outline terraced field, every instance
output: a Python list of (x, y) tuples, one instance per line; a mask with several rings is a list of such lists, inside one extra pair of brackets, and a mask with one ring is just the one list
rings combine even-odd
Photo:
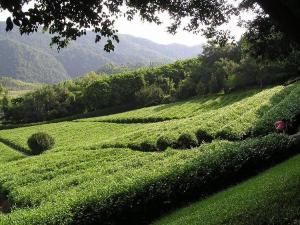
[[(152, 107), (115, 115), (78, 120), (73, 121), (33, 126), (10, 130), (4, 130), (0, 131), (0, 137), (5, 140), (25, 151), (29, 151), (26, 143), (29, 136), (33, 133), (39, 131), (43, 131), (52, 135), (56, 140), (56, 147), (59, 148), (85, 147), (92, 146), (127, 147), (131, 144), (140, 145), (143, 141), (148, 140), (154, 143), (161, 135), (177, 138), (182, 132), (195, 132), (200, 128), (208, 132), (214, 136), (218, 133), (223, 132), (233, 137), (240, 138), (252, 130), (266, 134), (273, 130), (273, 124), (277, 119), (288, 118), (295, 114), (299, 111), (299, 107), (300, 85), (294, 85), (286, 88), (280, 87), (272, 88), (260, 91), (251, 91), (223, 96), (212, 96), (210, 101), (208, 97), (195, 99), (190, 101), (160, 106)], [(119, 121), (120, 118), (132, 119), (136, 119), (140, 118), (139, 113), (146, 118), (150, 116), (153, 118), (159, 118), (168, 113), (181, 119), (175, 119), (159, 122), (151, 123), (147, 122), (129, 123)], [(183, 117), (182, 111), (186, 110), (186, 105), (190, 105), (188, 110)], [(162, 111), (155, 111), (160, 107), (165, 109)], [(101, 122), (109, 118), (110, 122)], [(191, 116), (187, 116), (189, 111)]]
[[(213, 190), (218, 190), (256, 173), (261, 170), (296, 153), (294, 140), (282, 135), (268, 134), (273, 132), (273, 124), (277, 119), (290, 118), (300, 113), (300, 83), (285, 87), (280, 86), (263, 90), (254, 90), (226, 95), (219, 95), (197, 98), (184, 102), (146, 108), (120, 114), (58, 123), (52, 123), (0, 131), (0, 154), (0, 196), (5, 197), (11, 203), (11, 213), (0, 215), (0, 224), (98, 224), (122, 224), (129, 222), (136, 224), (148, 223), (151, 218), (168, 208), (195, 196), (194, 192), (205, 196)], [(129, 148), (133, 145), (140, 145), (146, 140), (155, 143), (159, 136), (176, 137), (185, 132), (195, 132), (199, 129), (205, 130), (216, 138), (212, 143), (208, 143), (189, 150), (176, 150), (170, 148), (163, 152), (141, 152)], [(53, 149), (38, 156), (25, 156), (17, 153), (16, 149), (31, 154), (27, 144), (28, 137), (38, 131), (47, 132), (55, 138), (56, 143)], [(221, 131), (227, 137), (234, 137), (235, 141), (216, 139)], [(246, 134), (250, 135), (248, 139), (242, 140)], [(265, 137), (255, 137), (261, 134)]]

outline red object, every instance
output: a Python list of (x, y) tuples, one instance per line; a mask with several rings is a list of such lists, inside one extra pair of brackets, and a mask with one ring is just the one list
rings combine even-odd
[(286, 128), (286, 123), (283, 121), (279, 121), (275, 122), (275, 127), (278, 132), (284, 132)]

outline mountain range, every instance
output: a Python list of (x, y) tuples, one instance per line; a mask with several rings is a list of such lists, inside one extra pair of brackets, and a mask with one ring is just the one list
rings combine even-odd
[(107, 64), (125, 65), (127, 64), (136, 65), (134, 64), (148, 65), (152, 63), (166, 64), (179, 59), (183, 59), (196, 56), (201, 53), (202, 49), (201, 45), (189, 47), (184, 45), (176, 44), (165, 45), (156, 43), (149, 40), (132, 36), (131, 35), (119, 34), (120, 43), (115, 45), (115, 51), (109, 54), (103, 50), (103, 43), (95, 43), (94, 39), (95, 35), (89, 31), (85, 36), (73, 42), (66, 48), (58, 52), (55, 46), (51, 49), (49, 45), (51, 37), (49, 34), (40, 32), (40, 31), (30, 35), (20, 35), (17, 28), (10, 32), (5, 32), (5, 23), (0, 22), (0, 77), (7, 76), (27, 82), (54, 83), (79, 76), (91, 71), (96, 71), (101, 67)]

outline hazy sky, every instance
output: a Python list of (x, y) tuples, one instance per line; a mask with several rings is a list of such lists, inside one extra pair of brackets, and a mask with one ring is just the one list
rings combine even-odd
[[(128, 34), (139, 37), (146, 38), (158, 43), (167, 44), (176, 43), (188, 45), (190, 46), (200, 44), (205, 42), (205, 38), (200, 35), (201, 34), (196, 35), (190, 32), (183, 31), (182, 29), (177, 31), (179, 32), (175, 35), (169, 34), (166, 30), (167, 25), (170, 24), (167, 14), (161, 14), (161, 19), (163, 22), (163, 24), (159, 26), (147, 22), (143, 22), (137, 17), (132, 21), (128, 21), (124, 19), (117, 20), (116, 27), (119, 31), (119, 33)], [(238, 39), (239, 39), (241, 35), (244, 31), (244, 29), (237, 26), (237, 18), (233, 18), (231, 22), (226, 28), (231, 30), (233, 35)], [(6, 12), (0, 12), (0, 21), (6, 20), (6, 19), (9, 14)], [(252, 15), (248, 13), (243, 16), (248, 18)]]

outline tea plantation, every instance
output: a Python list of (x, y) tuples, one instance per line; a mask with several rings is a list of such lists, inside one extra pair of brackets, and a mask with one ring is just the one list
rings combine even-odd
[(158, 225), (182, 225), (186, 224), (201, 225), (215, 225), (224, 224), (228, 225), (237, 224), (249, 225), (258, 224), (299, 224), (300, 220), (300, 198), (299, 194), (300, 180), (300, 157), (299, 155), (281, 164), (250, 180), (197, 203), (193, 204), (170, 215), (166, 216), (153, 224)]
[[(262, 90), (251, 90), (224, 95), (217, 95), (195, 98), (188, 101), (156, 106), (107, 116), (9, 129), (0, 131), (0, 196), (9, 200), (11, 212), (0, 214), (0, 224), (30, 225), (36, 224), (147, 224), (162, 213), (193, 200), (198, 199), (237, 183), (298, 153), (295, 140), (284, 135), (274, 134), (273, 124), (277, 119), (290, 118), (300, 114), (300, 82), (286, 87), (279, 86)], [(212, 209), (217, 210), (214, 201), (219, 201), (225, 211), (228, 206), (229, 215), (234, 215), (232, 205), (238, 196), (243, 197), (251, 209), (264, 209), (268, 201), (257, 201), (257, 206), (249, 200), (248, 185), (254, 192), (261, 188), (267, 193), (272, 189), (272, 183), (267, 182), (284, 168), (291, 166), (291, 175), (285, 179), (299, 178), (299, 167), (292, 167), (297, 157), (254, 179), (221, 193), (219, 197), (209, 198), (191, 209), (185, 209), (180, 215), (186, 213), (187, 221), (193, 221), (196, 217), (188, 218), (190, 211), (203, 215)], [(214, 138), (211, 143), (199, 142), (195, 148), (183, 149), (173, 146), (164, 151), (156, 151), (155, 144), (159, 137), (167, 137), (176, 140), (183, 133), (194, 135), (199, 129)], [(55, 148), (33, 157), (26, 140), (35, 132), (45, 132), (55, 138)], [(293, 187), (300, 189), (299, 182), (285, 182), (286, 186), (275, 179), (273, 184), (278, 186), (274, 193), (281, 193)], [(175, 214), (158, 224), (181, 224)], [(239, 224), (248, 224), (244, 208), (238, 204), (234, 207), (241, 209), (241, 217), (245, 222)], [(145, 143), (154, 146), (151, 151), (144, 149)], [(226, 201), (227, 195), (231, 202)], [(293, 215), (300, 216), (296, 211)]]

